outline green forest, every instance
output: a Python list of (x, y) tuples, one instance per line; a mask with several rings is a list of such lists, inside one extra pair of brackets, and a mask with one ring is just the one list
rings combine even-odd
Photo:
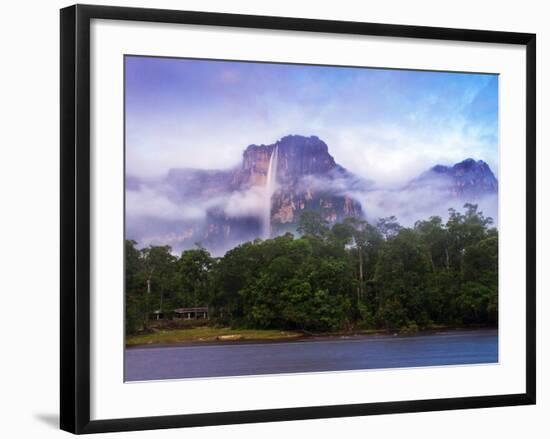
[(180, 307), (209, 306), (211, 324), (242, 328), (295, 330), (315, 333), (371, 329), (412, 331), (436, 325), (460, 326), (475, 325), (496, 325), (498, 317), (498, 233), (491, 218), (485, 217), (476, 204), (465, 204), (462, 212), (450, 208), (447, 220), (436, 216), (416, 222), (412, 228), (402, 227), (395, 217), (381, 218), (375, 224), (350, 217), (330, 226), (316, 211), (303, 211), (296, 234), (289, 233), (272, 239), (247, 242), (230, 250), (222, 257), (214, 257), (199, 244), (176, 257), (169, 246), (152, 246), (138, 250), (136, 242), (127, 239), (125, 246), (125, 294), (127, 335), (146, 330), (152, 310), (161, 310), (169, 319), (171, 310)]

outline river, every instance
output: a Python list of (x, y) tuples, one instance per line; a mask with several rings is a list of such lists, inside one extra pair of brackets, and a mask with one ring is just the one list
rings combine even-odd
[(125, 381), (135, 381), (268, 374), (409, 367), (493, 363), (498, 362), (498, 331), (485, 330), (455, 331), (414, 335), (390, 335), (334, 337), (287, 342), (253, 343), (229, 342), (221, 344), (197, 344), (156, 347), (138, 347), (125, 349)]

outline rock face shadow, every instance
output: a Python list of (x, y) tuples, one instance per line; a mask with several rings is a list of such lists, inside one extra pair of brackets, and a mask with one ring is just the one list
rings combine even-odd
[(48, 414), (41, 413), (39, 414), (34, 414), (34, 417), (41, 422), (51, 428), (55, 429), (59, 429), (59, 415), (57, 414), (48, 413)]

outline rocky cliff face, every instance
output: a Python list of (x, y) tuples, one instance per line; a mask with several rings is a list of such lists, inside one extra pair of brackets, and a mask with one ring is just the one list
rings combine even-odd
[(234, 182), (240, 188), (258, 185), (265, 185), (270, 159), (276, 148), (278, 152), (278, 165), (276, 171), (278, 181), (283, 184), (296, 183), (298, 179), (308, 175), (325, 175), (336, 169), (344, 171), (335, 162), (333, 157), (329, 154), (327, 145), (316, 136), (307, 137), (296, 135), (285, 136), (274, 144), (249, 145), (244, 152), (242, 166), (236, 173)]
[(317, 210), (330, 224), (349, 216), (361, 216), (361, 205), (349, 196), (343, 194), (332, 185), (334, 181), (354, 178), (345, 169), (338, 165), (328, 151), (328, 146), (316, 136), (306, 137), (297, 135), (285, 136), (276, 143), (268, 145), (251, 145), (244, 151), (242, 168), (236, 172), (234, 182), (239, 189), (247, 189), (254, 186), (265, 186), (270, 160), (276, 149), (278, 157), (275, 172), (277, 187), (271, 199), (271, 219), (273, 233), (294, 230), (298, 224), (300, 213), (305, 210)]

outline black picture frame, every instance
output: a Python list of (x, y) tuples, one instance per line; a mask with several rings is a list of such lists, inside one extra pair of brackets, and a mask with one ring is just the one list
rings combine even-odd
[[(535, 152), (536, 142), (536, 34), (352, 22), (294, 18), (103, 6), (75, 5), (60, 10), (60, 58), (61, 204), (61, 265), (60, 398), (60, 428), (77, 434), (151, 429), (297, 420), (331, 417), (341, 417), (536, 404), (536, 318), (535, 314), (536, 292), (536, 222)], [(517, 394), (308, 407), (213, 413), (188, 414), (120, 419), (90, 420), (90, 133), (90, 23), (91, 19), (121, 20), (299, 31), (426, 39), (512, 44), (526, 46), (526, 161), (527, 165), (526, 232), (526, 377), (526, 392)]]

